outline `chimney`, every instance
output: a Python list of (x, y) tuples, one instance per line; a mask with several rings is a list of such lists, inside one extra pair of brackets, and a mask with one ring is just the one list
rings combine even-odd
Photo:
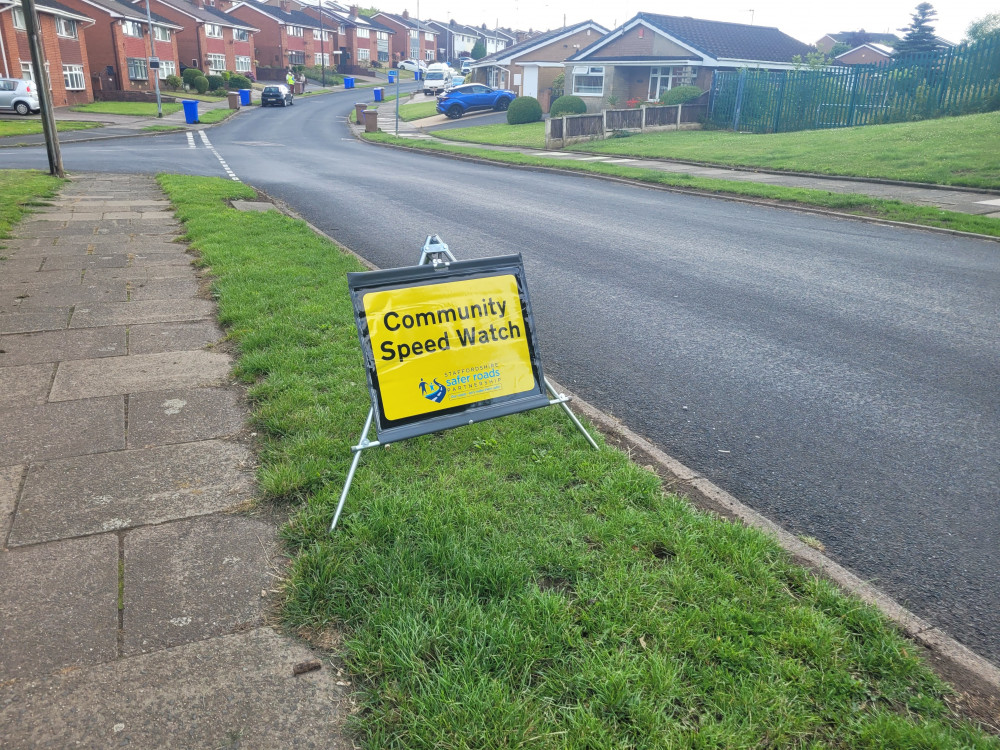
[(409, 15), (408, 10), (404, 9), (401, 15), (403, 19), (404, 19), (408, 20), (410, 16)]
[(289, 4), (288, 0), (279, 0), (279, 7), (281, 11), (285, 12), (289, 12)]
[(358, 7), (357, 5), (353, 5), (351, 6), (350, 7), (350, 15), (353, 19), (354, 18), (358, 17)]

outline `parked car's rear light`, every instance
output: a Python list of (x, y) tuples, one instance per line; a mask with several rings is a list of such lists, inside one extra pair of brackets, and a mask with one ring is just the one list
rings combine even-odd
[(27, 87), (26, 85), (26, 91), (27, 93), (31, 93), (31, 88), (29, 84)]

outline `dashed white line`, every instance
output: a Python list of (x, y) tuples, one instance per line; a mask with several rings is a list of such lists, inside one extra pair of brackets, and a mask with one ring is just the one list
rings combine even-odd
[(219, 161), (227, 175), (234, 181), (240, 181), (239, 179), (233, 171), (211, 143), (205, 131), (199, 129), (198, 133), (203, 143), (216, 157)]
[(194, 140), (194, 135), (191, 131), (187, 131), (186, 134), (189, 148), (192, 149), (197, 148)]

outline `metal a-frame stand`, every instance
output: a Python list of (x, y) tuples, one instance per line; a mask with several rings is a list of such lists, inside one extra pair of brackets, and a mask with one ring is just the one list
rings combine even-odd
[[(378, 440), (369, 440), (368, 436), (374, 417), (373, 406), (369, 411), (358, 443), (350, 448), (354, 455), (346, 479), (330, 528), (330, 534), (335, 530), (361, 457), (362, 451), (382, 445)], [(444, 265), (458, 261), (438, 235), (429, 235), (421, 251), (420, 259), (417, 265)], [(546, 389), (550, 396), (549, 405), (558, 405), (562, 407), (572, 422), (595, 450), (600, 450), (598, 444), (586, 430), (567, 404), (572, 397), (557, 392), (548, 378), (544, 378)]]

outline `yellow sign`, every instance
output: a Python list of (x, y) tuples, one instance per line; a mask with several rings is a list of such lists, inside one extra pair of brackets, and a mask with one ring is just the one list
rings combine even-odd
[(385, 418), (398, 420), (457, 407), (466, 406), (538, 389), (533, 367), (517, 278), (512, 273), (456, 281), (374, 291), (363, 294), (363, 307)]

